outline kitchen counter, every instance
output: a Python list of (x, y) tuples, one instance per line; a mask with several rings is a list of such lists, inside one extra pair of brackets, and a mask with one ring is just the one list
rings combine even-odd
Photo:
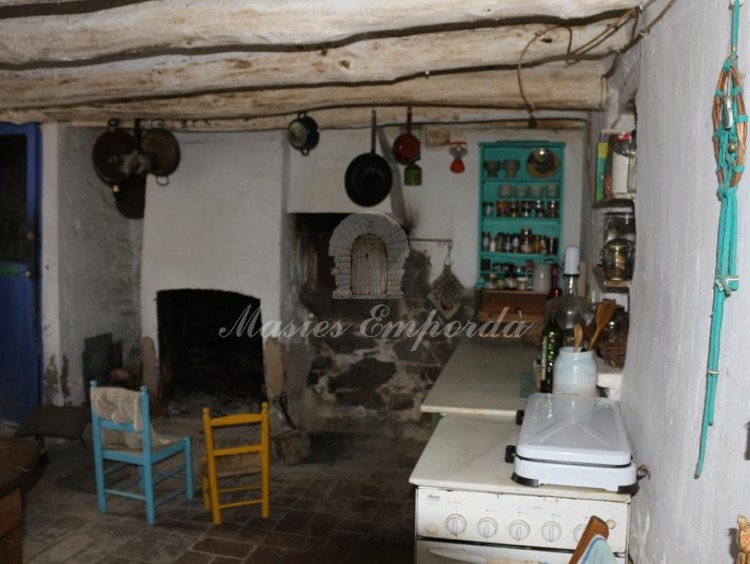
[(533, 362), (537, 352), (535, 348), (512, 342), (465, 337), (460, 342), (429, 393), (421, 405), (421, 411), (425, 413), (494, 416), (515, 416), (517, 411), (525, 408), (527, 399), (523, 397), (523, 372), (533, 372)]
[(505, 462), (505, 450), (507, 445), (516, 445), (520, 429), (514, 420), (451, 416), (441, 420), (422, 454), (409, 479), (410, 483), (420, 487), (432, 487), (456, 490), (509, 494), (550, 496), (560, 498), (585, 499), (629, 504), (631, 496), (600, 489), (545, 485), (535, 488), (519, 484), (511, 479), (515, 465)]

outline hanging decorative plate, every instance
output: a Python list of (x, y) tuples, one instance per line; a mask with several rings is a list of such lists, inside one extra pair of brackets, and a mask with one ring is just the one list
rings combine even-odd
[(553, 177), (557, 174), (559, 167), (559, 160), (556, 154), (546, 147), (539, 147), (529, 154), (526, 165), (527, 171), (532, 178), (549, 178)]

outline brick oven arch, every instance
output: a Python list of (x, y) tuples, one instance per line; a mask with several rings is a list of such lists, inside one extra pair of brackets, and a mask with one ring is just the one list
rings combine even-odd
[(332, 297), (336, 299), (384, 299), (397, 298), (402, 295), (401, 282), (404, 272), (404, 263), (409, 253), (408, 240), (402, 227), (390, 216), (377, 212), (364, 212), (348, 215), (334, 230), (330, 239), (328, 252), (334, 262), (332, 273), (335, 279), (336, 287)]

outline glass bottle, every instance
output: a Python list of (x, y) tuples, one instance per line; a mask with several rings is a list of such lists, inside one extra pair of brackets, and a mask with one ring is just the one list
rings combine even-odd
[(558, 267), (556, 264), (552, 264), (550, 270), (550, 283), (551, 287), (548, 296), (548, 300), (552, 300), (558, 298), (562, 295), (562, 291), (558, 284)]
[(540, 390), (543, 393), (551, 393), (553, 388), (553, 381), (554, 365), (563, 341), (563, 333), (562, 329), (557, 322), (556, 314), (552, 311), (548, 322), (542, 331), (541, 342), (541, 367)]
[(582, 302), (577, 293), (577, 283), (579, 275), (580, 249), (576, 246), (568, 246), (565, 252), (563, 275), (564, 279), (562, 294), (557, 300), (557, 317), (563, 330), (563, 346), (573, 346), (574, 340), (574, 326), (584, 324), (584, 311)]
[(490, 242), (490, 236), (489, 232), (484, 232), (482, 242), (482, 247), (483, 251), (487, 251), (489, 250)]

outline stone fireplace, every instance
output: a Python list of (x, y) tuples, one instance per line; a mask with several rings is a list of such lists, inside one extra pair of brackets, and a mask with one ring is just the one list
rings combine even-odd
[[(295, 214), (293, 219), (300, 274), (300, 309), (296, 317), (309, 321), (311, 326), (340, 323), (347, 330), (340, 333), (308, 334), (300, 345), (308, 359), (306, 375), (300, 374), (293, 389), (292, 414), (308, 432), (331, 430), (373, 434), (422, 436), (430, 427), (418, 408), (458, 342), (443, 334), (426, 334), (420, 343), (395, 328), (405, 326), (419, 327), (429, 319), (433, 307), (427, 301), (432, 267), (429, 254), (410, 249), (406, 231), (389, 215), (365, 212), (354, 214)], [(464, 316), (471, 315), (471, 292), (466, 290)], [(373, 315), (373, 307), (382, 320), (362, 327)], [(378, 325), (393, 324), (394, 330), (380, 331)], [(363, 282), (364, 292), (359, 291), (359, 282)]]
[[(157, 308), (160, 363), (169, 380), (164, 391), (168, 402), (184, 401), (191, 396), (195, 402), (215, 406), (218, 398), (235, 398), (244, 406), (258, 404), (264, 394), (264, 381), (263, 343), (260, 334), (260, 301), (253, 297), (228, 291), (193, 289), (160, 290), (157, 294)], [(257, 312), (257, 333), (246, 328), (240, 336), (232, 329), (246, 310), (248, 320)], [(185, 408), (192, 414), (193, 409)], [(211, 401), (205, 400), (210, 395)]]

